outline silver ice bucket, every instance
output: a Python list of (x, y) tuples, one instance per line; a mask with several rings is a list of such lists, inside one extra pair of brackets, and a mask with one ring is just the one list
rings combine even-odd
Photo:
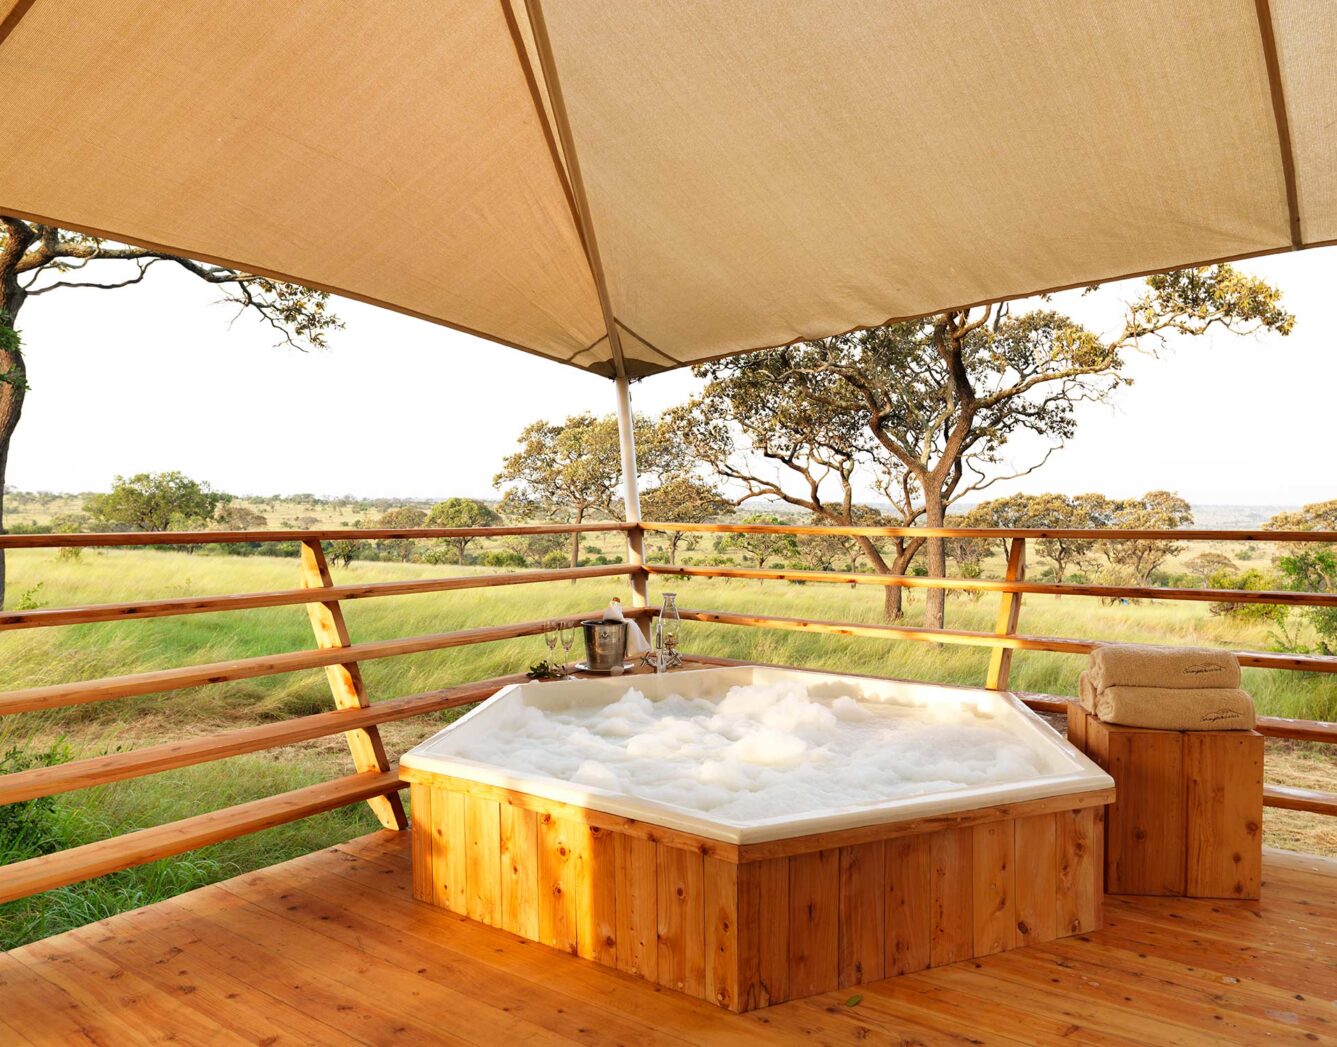
[(627, 646), (627, 621), (587, 620), (580, 622), (583, 630), (586, 655), (586, 664), (589, 670), (595, 672), (609, 672), (624, 665)]

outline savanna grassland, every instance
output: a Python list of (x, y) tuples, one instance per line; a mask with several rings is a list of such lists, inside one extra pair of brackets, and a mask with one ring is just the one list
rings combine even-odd
[[(0, 635), (0, 688), (9, 689), (308, 648), (312, 640), (303, 607), (292, 607), (16, 632)], [(35, 759), (77, 758), (329, 709), (324, 672), (317, 670), (6, 718), (0, 743), (9, 770)], [(8, 833), (31, 849), (67, 847), (316, 782), (352, 769), (344, 741), (338, 737), (58, 796), (33, 812), (31, 832)], [(365, 805), (359, 805), (0, 908), (0, 946), (7, 947), (218, 879), (330, 844), (377, 827)], [(298, 582), (294, 557), (213, 555), (203, 548), (193, 553), (144, 550), (86, 550), (75, 559), (47, 549), (10, 554), (11, 607), (24, 594), (30, 605), (53, 607), (126, 600), (291, 588)], [(687, 623), (683, 630), (685, 650), (755, 660), (973, 685), (983, 683), (987, 650)], [(354, 641), (383, 639), (595, 610), (613, 595), (629, 596), (625, 579), (614, 578), (348, 602), (344, 609)], [(1022, 609), (1023, 633), (1265, 649), (1272, 643), (1267, 624), (1212, 616), (1204, 604), (1142, 602), (1105, 606), (1092, 598), (1027, 596)], [(881, 589), (777, 582), (653, 579), (652, 600), (663, 587), (678, 591), (680, 606), (862, 622), (881, 621)], [(522, 670), (548, 654), (540, 637), (364, 663), (363, 672), (373, 701)], [(1246, 670), (1246, 684), (1265, 714), (1337, 720), (1337, 676)], [(1314, 745), (1272, 744), (1268, 772), (1276, 782), (1337, 791), (1337, 765)], [(1021, 652), (1014, 663), (1012, 685), (1020, 690), (1072, 695), (1083, 660), (1067, 655)], [(1264, 829), (1269, 844), (1337, 854), (1337, 827), (1316, 816), (1268, 810)], [(358, 561), (334, 569), (336, 583), (488, 572), (487, 568)], [(953, 595), (948, 604), (948, 627), (992, 630), (997, 598)], [(455, 711), (382, 727), (388, 750), (395, 756), (437, 730)], [(582, 546), (611, 558), (620, 554), (620, 535), (587, 535)], [(911, 625), (923, 614), (922, 594), (910, 592), (906, 613)], [(999, 577), (1002, 561), (996, 555), (984, 563), (984, 577)], [(338, 526), (345, 521), (331, 518), (310, 526)]]

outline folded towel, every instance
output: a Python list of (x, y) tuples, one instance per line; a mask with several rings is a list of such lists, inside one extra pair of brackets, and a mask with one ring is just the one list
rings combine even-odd
[(1083, 671), (1079, 676), (1078, 698), (1081, 705), (1088, 713), (1094, 714), (1096, 707), (1096, 697), (1097, 691), (1092, 679), (1090, 671)]
[(1167, 730), (1250, 730), (1255, 724), (1254, 706), (1248, 694), (1236, 688), (1180, 688), (1113, 686), (1095, 691), (1095, 714), (1103, 721), (1129, 726)]
[(1146, 645), (1112, 644), (1097, 647), (1091, 652), (1089, 670), (1091, 681), (1097, 691), (1116, 686), (1198, 689), (1205, 688), (1239, 688), (1241, 679), (1238, 661), (1231, 652), (1217, 649), (1160, 647)]

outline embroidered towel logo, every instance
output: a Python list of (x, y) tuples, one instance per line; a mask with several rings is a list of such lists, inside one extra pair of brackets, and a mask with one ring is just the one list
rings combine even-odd
[(1197, 663), (1184, 667), (1183, 675), (1200, 676), (1223, 672), (1224, 667), (1218, 664), (1210, 663)]
[(1227, 720), (1241, 720), (1241, 714), (1235, 710), (1222, 708), (1214, 711), (1204, 713), (1202, 716), (1202, 722), (1219, 722)]

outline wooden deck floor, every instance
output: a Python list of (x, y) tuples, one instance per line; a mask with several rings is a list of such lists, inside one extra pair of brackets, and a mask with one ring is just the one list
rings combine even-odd
[(1261, 904), (1108, 898), (1105, 929), (1098, 933), (864, 986), (853, 1006), (848, 990), (741, 1017), (412, 901), (406, 835), (383, 832), (0, 955), (0, 1043), (454, 1043), (483, 1045), (580, 1041), (597, 1044), (731, 1043), (1186, 1043), (1337, 1042), (1337, 863), (1269, 854)]

